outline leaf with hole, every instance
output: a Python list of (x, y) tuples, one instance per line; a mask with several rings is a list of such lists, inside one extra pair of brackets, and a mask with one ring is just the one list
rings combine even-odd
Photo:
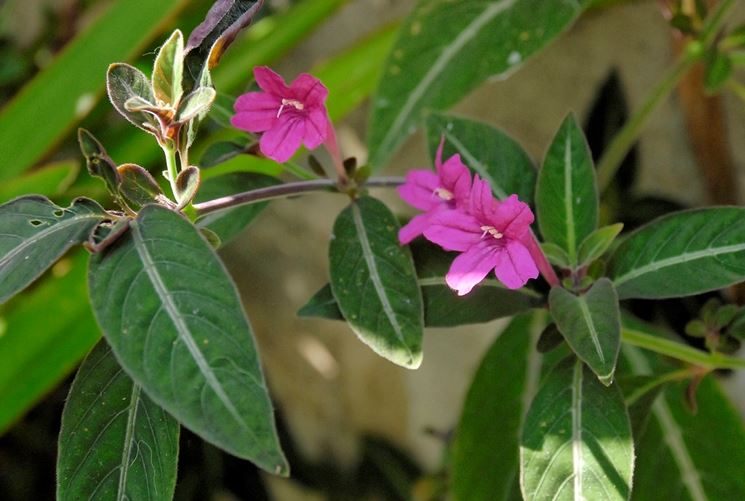
[(549, 295), (549, 308), (558, 328), (577, 356), (587, 363), (603, 384), (608, 385), (612, 382), (620, 347), (620, 313), (617, 295), (610, 280), (602, 278), (591, 286), (589, 290), (579, 296), (559, 287), (552, 288)]
[(269, 472), (287, 474), (287, 465), (278, 442), (271, 405), (252, 333), (235, 286), (217, 255), (195, 227), (179, 214), (157, 205), (146, 205), (131, 223), (129, 231), (114, 245), (91, 258), (89, 285), (92, 306), (99, 324), (122, 367), (153, 401), (164, 408), (180, 422), (209, 442), (238, 457), (248, 459)]
[(568, 27), (590, 1), (550, 2), (543, 0), (460, 0), (456, 2), (445, 0), (420, 0), (399, 31), (398, 39), (390, 52), (373, 101), (368, 143), (371, 165), (376, 169), (383, 168), (397, 148), (415, 129), (420, 119), (427, 110), (445, 109), (454, 104), (486, 79), (492, 77), (506, 77)]
[(399, 227), (395, 217), (383, 203), (370, 197), (363, 197), (353, 202), (338, 216), (334, 225), (329, 251), (331, 283), (333, 293), (345, 318), (358, 337), (378, 354), (399, 365), (413, 369), (419, 366), (422, 359), (423, 307), (421, 293), (417, 284), (415, 267), (408, 249), (399, 245), (397, 235)]
[(180, 30), (175, 30), (172, 34), (164, 43), (159, 50), (155, 60), (152, 76), (152, 89), (154, 96), (158, 102), (170, 105), (176, 107), (180, 101), (183, 93), (183, 88), (182, 84), (184, 69), (184, 43), (183, 36)]
[(525, 499), (538, 500), (550, 499), (559, 500), (585, 499), (595, 501), (628, 500), (631, 491), (634, 456), (634, 446), (629, 419), (622, 395), (617, 386), (604, 387), (581, 361), (570, 357), (555, 368), (544, 380), (530, 407), (524, 423), (520, 448), (520, 469), (522, 493)]
[(431, 157), (434, 158), (441, 140), (444, 139), (443, 160), (459, 152), (464, 163), (474, 172), (489, 183), (497, 199), (504, 199), (514, 193), (523, 201), (531, 205), (535, 189), (536, 170), (532, 161), (519, 143), (502, 131), (487, 124), (447, 114), (433, 113), (427, 117), (426, 124), (428, 144)]
[(689, 296), (726, 287), (745, 280), (745, 207), (712, 207), (674, 213), (655, 220), (632, 233), (620, 244), (612, 256), (608, 265), (609, 273), (621, 299), (632, 298), (663, 298)]
[[(233, 195), (239, 193), (280, 184), (277, 178), (261, 174), (242, 172), (235, 172), (207, 179), (203, 181), (194, 200), (198, 203)], [(230, 241), (248, 226), (267, 206), (269, 202), (261, 202), (236, 207), (208, 214), (197, 219), (196, 224), (199, 228), (206, 228), (217, 234), (224, 245)]]
[(538, 175), (536, 190), (536, 205), (537, 219), (545, 241), (558, 245), (566, 252), (572, 266), (577, 265), (577, 253), (581, 242), (597, 228), (598, 216), (598, 195), (592, 156), (582, 131), (574, 115), (570, 114), (566, 118), (554, 138), (546, 154), (543, 165)]
[(57, 497), (60, 501), (86, 499), (139, 499), (172, 500), (175, 487), (178, 456), (179, 426), (177, 421), (147, 397), (140, 386), (136, 385), (121, 368), (105, 341), (100, 341), (83, 362), (71, 387), (62, 416), (57, 467)]
[(61, 257), (72, 246), (86, 242), (92, 231), (103, 221), (110, 218), (107, 214), (95, 201), (84, 198), (77, 199), (67, 208), (58, 207), (45, 197), (31, 195), (16, 199), (0, 206), (0, 305), (30, 284)]
[(109, 66), (106, 81), (108, 97), (115, 109), (124, 117), (134, 125), (150, 133), (151, 131), (142, 124), (157, 125), (153, 117), (146, 112), (131, 112), (127, 110), (126, 103), (133, 98), (140, 98), (146, 102), (153, 103), (155, 100), (149, 79), (138, 69), (125, 63), (116, 63)]

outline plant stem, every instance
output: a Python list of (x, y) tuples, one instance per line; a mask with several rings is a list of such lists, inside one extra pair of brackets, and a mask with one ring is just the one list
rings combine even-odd
[(176, 179), (178, 175), (178, 171), (176, 157), (176, 150), (173, 148), (169, 148), (166, 146), (161, 146), (165, 156), (168, 176), (168, 180), (170, 184), (174, 199), (178, 200), (176, 185)]
[(692, 40), (686, 44), (679, 59), (667, 72), (646, 98), (639, 109), (627, 122), (613, 140), (598, 164), (597, 171), (599, 189), (601, 193), (607, 189), (626, 155), (639, 136), (644, 125), (653, 112), (669, 95), (688, 70), (703, 58), (709, 45), (715, 40), (718, 30), (725, 18), (726, 14), (735, 4), (735, 0), (722, 0), (717, 6), (715, 11), (706, 19), (698, 40)]
[(701, 367), (709, 369), (745, 369), (745, 359), (725, 355), (718, 353), (708, 353), (680, 343), (632, 329), (622, 328), (622, 340), (626, 343), (683, 361)]
[(645, 385), (644, 385), (636, 389), (624, 398), (627, 407), (631, 406), (639, 400), (643, 396), (656, 387), (668, 383), (683, 380), (696, 376), (698, 370), (690, 368), (686, 368), (666, 373), (655, 378)]
[[(243, 205), (279, 198), (283, 198), (310, 192), (327, 191), (336, 191), (338, 181), (327, 179), (316, 179), (289, 183), (249, 191), (193, 205), (199, 217), (209, 213)], [(382, 177), (368, 179), (364, 187), (395, 187), (404, 183), (404, 179), (400, 177)]]
[(559, 279), (550, 263), (548, 261), (533, 232), (531, 231), (530, 237), (528, 240), (528, 250), (534, 260), (539, 271), (544, 278), (551, 287), (556, 287), (560, 285)]

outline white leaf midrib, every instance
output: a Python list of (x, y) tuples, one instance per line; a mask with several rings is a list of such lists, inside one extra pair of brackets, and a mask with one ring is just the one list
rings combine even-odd
[(133, 383), (131, 392), (123, 446), (121, 462), (121, 466), (118, 484), (117, 497), (117, 501), (122, 501), (127, 499), (126, 491), (131, 451), (134, 444), (134, 435), (138, 409), (140, 401), (140, 393), (141, 389), (139, 385)]
[(577, 361), (574, 366), (572, 386), (572, 405), (571, 409), (572, 425), (572, 435), (571, 439), (573, 464), (574, 501), (584, 501), (583, 488), (583, 476), (584, 466), (582, 428), (582, 402), (583, 368), (582, 362)]

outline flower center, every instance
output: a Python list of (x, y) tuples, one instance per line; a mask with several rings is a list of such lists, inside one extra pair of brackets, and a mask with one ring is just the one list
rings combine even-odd
[(283, 97), (281, 106), (279, 109), (277, 114), (277, 118), (279, 118), (282, 112), (286, 106), (290, 106), (300, 111), (304, 110), (304, 104), (298, 100), (292, 99), (284, 99)]
[(434, 194), (436, 195), (443, 200), (448, 201), (452, 200), (454, 197), (453, 193), (448, 190), (444, 188), (439, 187), (434, 190)]
[(484, 225), (479, 228), (483, 231), (482, 238), (481, 236), (482, 240), (487, 234), (491, 235), (494, 239), (501, 239), (504, 235), (498, 231), (495, 227), (491, 226)]

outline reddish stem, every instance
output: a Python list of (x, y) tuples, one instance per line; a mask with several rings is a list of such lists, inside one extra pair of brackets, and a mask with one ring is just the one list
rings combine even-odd
[(551, 287), (556, 287), (560, 285), (560, 281), (553, 268), (548, 261), (537, 240), (534, 233), (531, 231), (530, 237), (527, 242), (529, 251), (537, 266), (541, 274)]

